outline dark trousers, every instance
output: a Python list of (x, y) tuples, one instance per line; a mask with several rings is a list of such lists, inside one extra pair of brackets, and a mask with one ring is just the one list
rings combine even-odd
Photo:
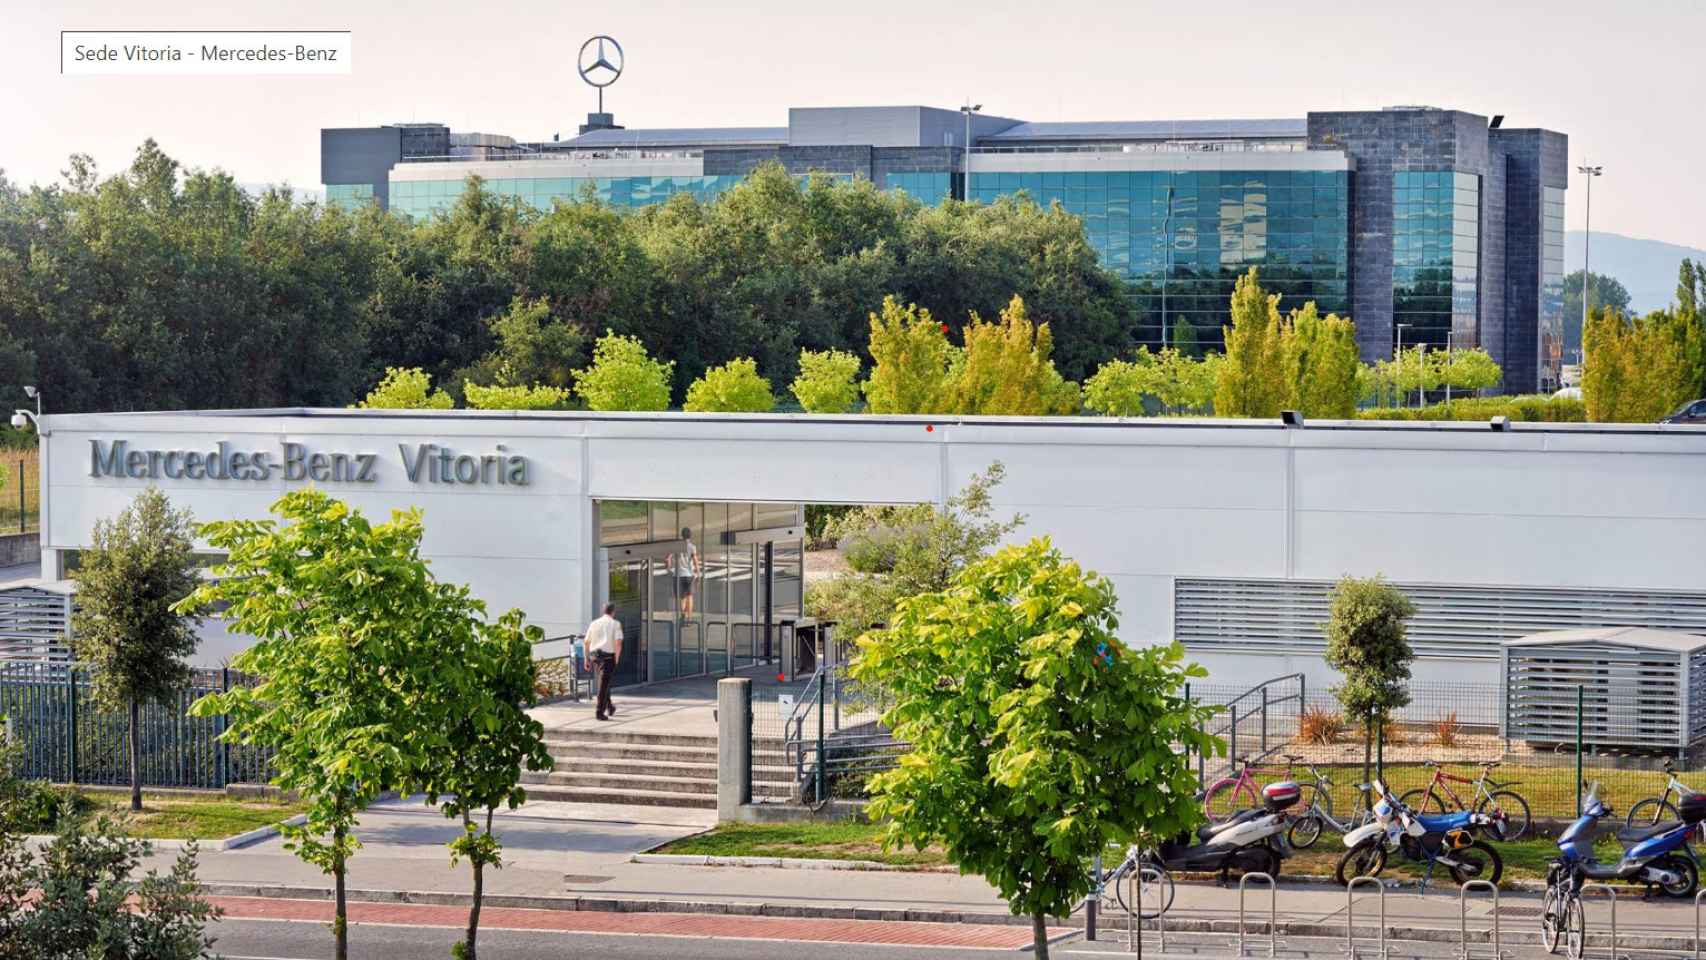
[(593, 661), (595, 675), (596, 697), (595, 715), (601, 718), (613, 714), (615, 710), (610, 695), (611, 686), (616, 667), (615, 656), (604, 653), (594, 654)]

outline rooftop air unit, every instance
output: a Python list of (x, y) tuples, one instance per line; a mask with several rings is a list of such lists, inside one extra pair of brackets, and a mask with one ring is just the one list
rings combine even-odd
[(1581, 740), (1590, 747), (1682, 752), (1706, 737), (1706, 636), (1634, 627), (1550, 631), (1502, 643), (1502, 672), (1506, 694), (1504, 737), (1539, 744), (1573, 745), (1576, 740), (1578, 690), (1581, 703)]

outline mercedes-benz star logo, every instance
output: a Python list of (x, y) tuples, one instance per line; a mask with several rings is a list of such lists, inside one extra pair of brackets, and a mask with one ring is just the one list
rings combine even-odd
[(588, 39), (580, 50), (577, 62), (577, 70), (583, 81), (592, 86), (602, 88), (610, 85), (621, 75), (624, 62), (623, 52), (619, 43), (609, 36), (599, 35)]

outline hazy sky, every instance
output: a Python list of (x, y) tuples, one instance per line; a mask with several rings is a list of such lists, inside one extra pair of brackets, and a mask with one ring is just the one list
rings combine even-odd
[[(1698, 167), (1706, 151), (1706, 125), (1698, 121), (1706, 85), (1706, 6), (1695, 0), (1629, 0), (1625, 3), (1402, 0), (1157, 2), (1125, 0), (851, 3), (619, 0), (597, 4), (538, 0), (414, 0), (408, 3), (311, 0), (138, 0), (60, 3), (0, 0), (0, 167), (16, 183), (55, 180), (71, 152), (91, 153), (104, 171), (121, 167), (146, 136), (189, 165), (224, 168), (245, 182), (283, 181), (317, 187), (319, 128), (417, 120), (535, 140), (573, 131), (595, 100), (574, 72), (575, 51), (591, 33), (615, 35), (627, 52), (626, 74), (607, 92), (607, 106), (625, 126), (784, 125), (788, 106), (902, 104), (957, 106), (969, 96), (994, 113), (1031, 120), (1300, 117), (1308, 110), (1425, 104), (1507, 116), (1507, 127), (1543, 126), (1569, 134), (1572, 166), (1586, 159), (1607, 167), (1594, 192), (1594, 228), (1706, 248), (1706, 195)], [(58, 74), (60, 29), (350, 29), (355, 73), (346, 77), (237, 78), (62, 77)], [(1569, 228), (1583, 226), (1582, 178), (1571, 174)]]

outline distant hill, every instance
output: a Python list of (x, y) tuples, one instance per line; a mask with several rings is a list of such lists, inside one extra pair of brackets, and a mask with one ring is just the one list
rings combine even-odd
[[(1630, 292), (1632, 310), (1643, 312), (1667, 306), (1675, 297), (1678, 266), (1685, 257), (1697, 263), (1706, 262), (1706, 251), (1674, 244), (1594, 231), (1591, 251), (1593, 272), (1616, 278)], [(1584, 234), (1573, 230), (1566, 233), (1566, 275), (1582, 268), (1584, 249)]]

